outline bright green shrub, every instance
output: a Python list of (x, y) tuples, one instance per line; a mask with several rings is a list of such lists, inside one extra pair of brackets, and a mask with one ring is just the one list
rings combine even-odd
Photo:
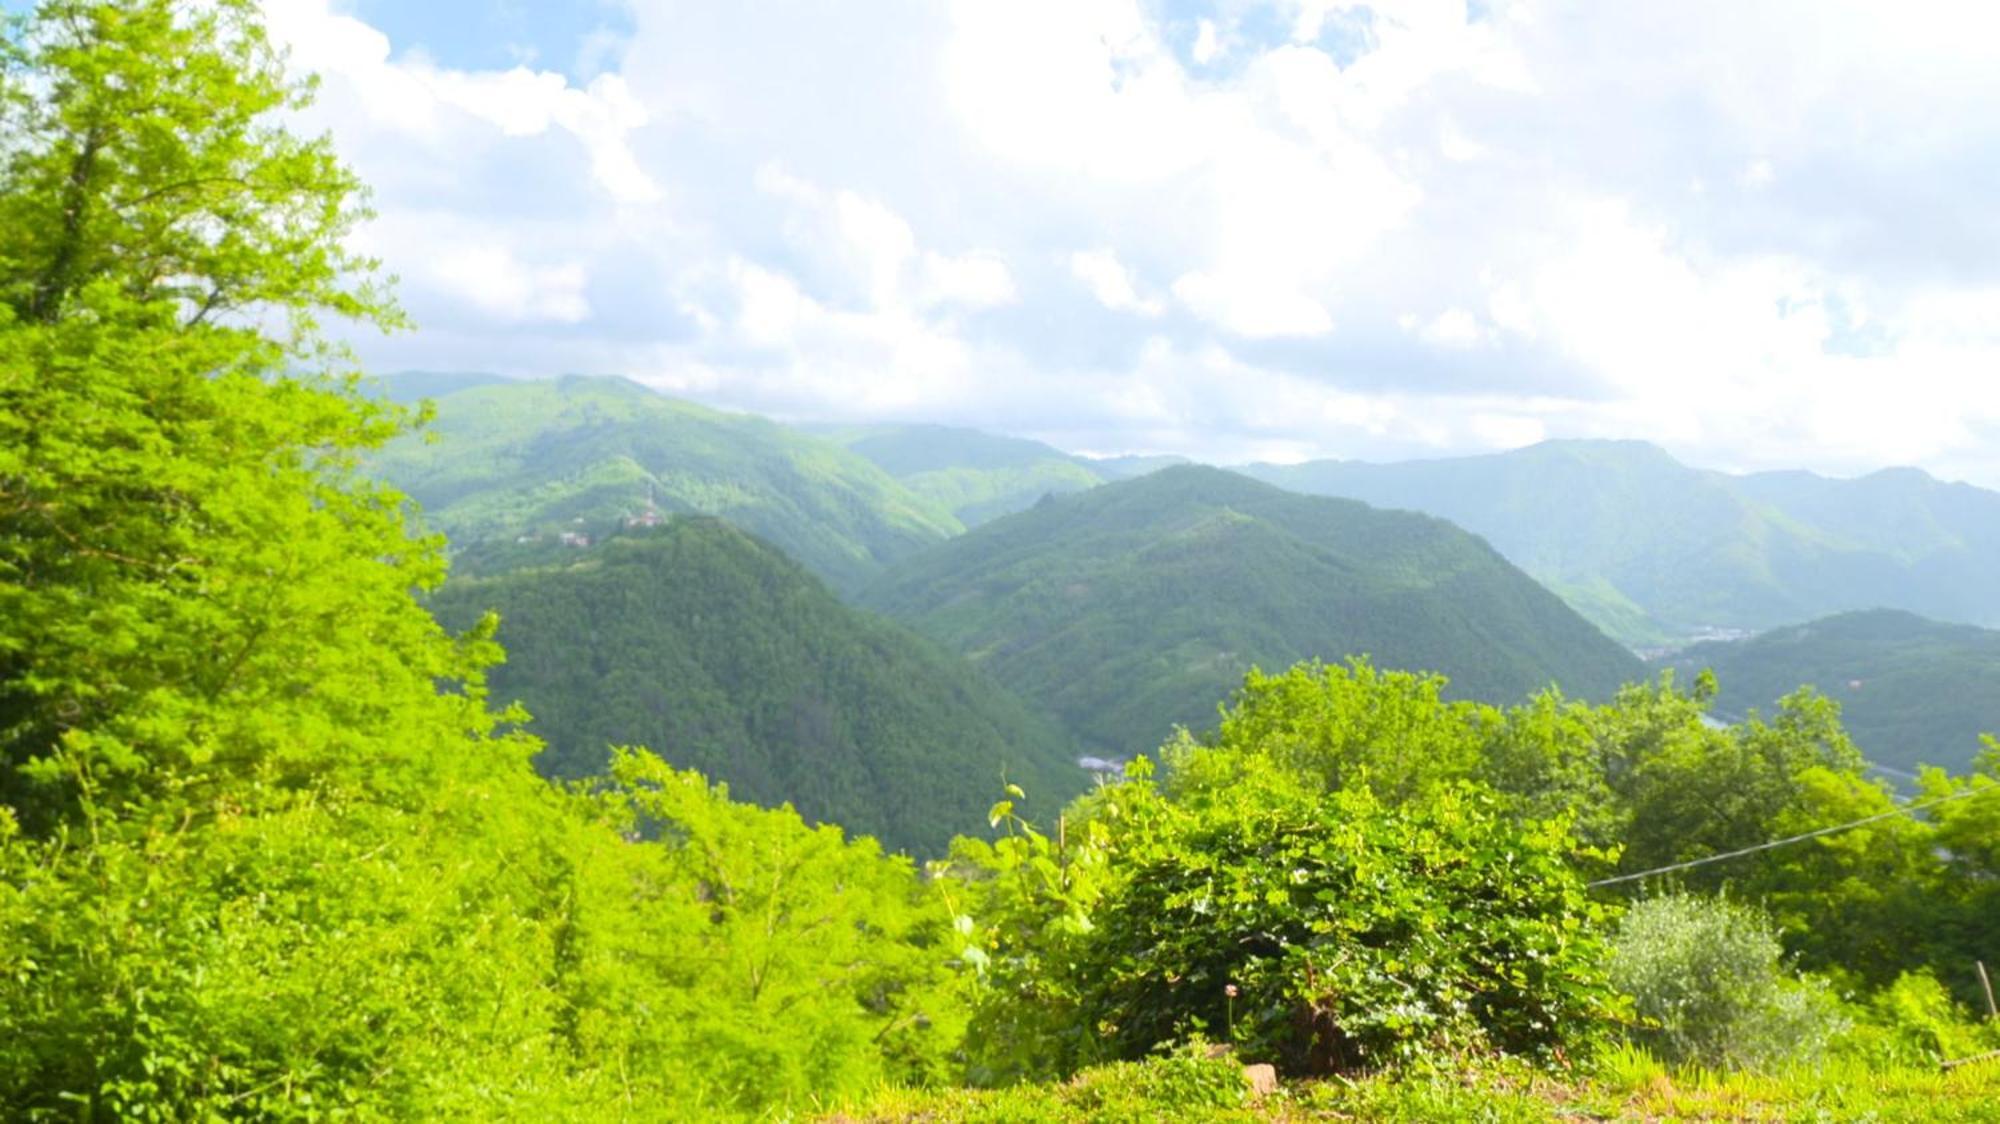
[(1570, 863), (1572, 844), (1563, 826), (1501, 817), (1495, 797), (1475, 787), (1454, 787), (1419, 805), (1389, 808), (1364, 790), (1337, 792), (1249, 778), (1185, 802), (1166, 798), (1141, 778), (1105, 796), (1062, 855), (1035, 834), (1001, 845), (1005, 859), (983, 869), (986, 920), (973, 939), (987, 982), (967, 1045), (998, 1079), (1038, 1072), (1019, 1056), (1024, 1041), (1046, 1049), (1056, 1072), (1104, 1058), (1142, 1058), (1162, 1045), (1205, 1033), (1235, 1043), (1247, 1059), (1274, 1061), (1293, 1073), (1350, 1070), (1408, 1059), (1429, 1050), (1486, 1049), (1547, 1060), (1563, 1049), (1586, 1051), (1620, 1007), (1601, 970), (1600, 908), (1589, 901)]
[(1931, 1066), (1945, 1060), (1967, 1057), (2000, 1046), (2000, 1026), (1977, 1024), (1932, 973), (1923, 971), (1904, 973), (1891, 984), (1867, 998), (1859, 1022), (1840, 1044), (1844, 1051), (1861, 1056), (1875, 1064)]
[(1795, 977), (1784, 967), (1783, 950), (1775, 928), (1759, 910), (1727, 900), (1675, 893), (1641, 900), (1628, 910), (1613, 939), (1609, 964), (1613, 984), (1633, 997), (1637, 1013), (1645, 1023), (1633, 1036), (1666, 1061), (1759, 1068), (1816, 1058), (1846, 1023), (1825, 982)]
[(1326, 794), (1245, 785), (1197, 805), (1154, 802), (1120, 839), (1120, 878), (1100, 909), (1084, 1010), (1130, 1057), (1204, 1027), (1239, 1042), (1249, 1056), (1276, 1060), (1293, 1073), (1350, 1070), (1411, 1057), (1428, 1050), (1474, 1047), (1542, 1057), (1585, 1040), (1614, 1006), (1598, 965), (1597, 913), (1568, 863), (1569, 840), (1562, 826), (1501, 820), (1491, 797), (1471, 788), (1451, 790), (1424, 805), (1391, 809), (1363, 790)]

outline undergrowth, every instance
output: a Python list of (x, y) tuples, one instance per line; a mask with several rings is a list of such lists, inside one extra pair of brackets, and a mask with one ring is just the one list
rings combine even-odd
[(1942, 1071), (1934, 1066), (1881, 1067), (1846, 1056), (1766, 1074), (1664, 1065), (1642, 1050), (1626, 1046), (1608, 1051), (1590, 1073), (1558, 1078), (1525, 1066), (1489, 1060), (1407, 1068), (1392, 1073), (1291, 1083), (1266, 1097), (1256, 1098), (1235, 1063), (1177, 1058), (1112, 1064), (1086, 1070), (1067, 1082), (1024, 1085), (998, 1090), (915, 1091), (887, 1088), (870, 1101), (819, 1119), (846, 1122), (922, 1121), (926, 1124), (1053, 1124), (1074, 1121), (1419, 1121), (1440, 1124), (1510, 1124), (1546, 1121), (1875, 1121), (2000, 1122), (2000, 1061)]

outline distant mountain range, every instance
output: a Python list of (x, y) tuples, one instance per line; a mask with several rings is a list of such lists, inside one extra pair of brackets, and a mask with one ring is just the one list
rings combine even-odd
[(382, 392), (402, 400), (429, 398), (437, 410), (429, 434), (400, 439), (375, 459), (376, 471), (420, 503), (429, 526), (446, 534), (467, 564), (482, 569), (561, 559), (560, 535), (599, 535), (647, 512), (716, 514), (767, 540), (837, 586), (851, 589), (886, 564), (961, 532), (964, 527), (948, 510), (913, 493), (873, 463), (836, 444), (753, 416), (724, 413), (665, 397), (626, 379), (590, 376), (516, 382), (487, 376), (409, 374), (381, 380)]
[(1495, 455), (1385, 464), (1337, 461), (1251, 466), (1244, 472), (1288, 489), (1437, 514), (1479, 534), (1616, 638), (1634, 646), (1665, 645), (1716, 630), (1760, 631), (1843, 611), (1887, 606), (1966, 623), (1999, 625), (2000, 493), (1938, 481), (1915, 469), (1894, 469), (1847, 481), (1794, 472), (1737, 476), (1691, 468), (1643, 442), (1556, 441)]
[(1478, 539), (1436, 518), (1291, 493), (1217, 468), (1176, 467), (1076, 494), (1052, 497), (898, 564), (861, 594), (862, 600), (964, 654), (1027, 701), (1060, 719), (1096, 752), (1120, 755), (1155, 749), (1176, 724), (1205, 727), (1251, 665), (1277, 670), (1301, 659), (1367, 655), (1383, 666), (1442, 671), (1460, 697), (1514, 701), (1555, 682), (1576, 695), (1602, 697), (1645, 673), (1638, 661)]
[(1845, 614), (1776, 630), (1745, 641), (1700, 644), (1660, 661), (1689, 676), (1707, 667), (1716, 671), (1721, 690), (1716, 709), (1719, 716), (1738, 720), (1754, 707), (1769, 716), (1779, 699), (1806, 684), (1840, 702), (1848, 732), (1872, 762), (1907, 773), (1926, 763), (1964, 772), (1981, 747), (1981, 733), (2000, 733), (2000, 631), (1940, 623), (1899, 611), (1879, 610)]
[(1034, 808), (1049, 812), (1083, 788), (1071, 739), (967, 664), (897, 625), (841, 603), (821, 582), (775, 550), (717, 519), (690, 517), (625, 533), (558, 566), (448, 582), (433, 608), (448, 625), (463, 628), (488, 609), (500, 612), (507, 661), (491, 673), (495, 698), (524, 701), (548, 747), (538, 763), (551, 776), (577, 778), (600, 771), (613, 744), (647, 745), (677, 766), (699, 768), (741, 798), (771, 805), (789, 801), (810, 819), (833, 822), (921, 854), (940, 854), (952, 835), (983, 830), (985, 812), (1009, 781), (1023, 786)]
[(1026, 508), (1045, 495), (1071, 493), (1188, 461), (1176, 456), (1135, 456), (1093, 458), (1070, 454), (1038, 441), (995, 435), (972, 429), (930, 425), (828, 429), (825, 434), (887, 471), (914, 492), (946, 508), (969, 528)]
[[(1934, 622), (2000, 626), (2000, 495), (1900, 468), (1846, 481), (1797, 472), (1733, 475), (1691, 468), (1645, 442), (1557, 441), (1496, 455), (1386, 464), (1328, 461), (1221, 472), (1167, 457), (1086, 458), (1034, 441), (948, 427), (912, 425), (804, 430), (669, 399), (628, 380), (598, 377), (519, 381), (478, 374), (408, 374), (378, 381), (381, 394), (436, 402), (432, 435), (396, 442), (375, 463), (452, 540), (459, 575), (438, 603), (453, 612), (475, 595), (511, 605), (506, 640), (517, 661), (499, 680), (531, 701), (552, 738), (549, 767), (567, 776), (593, 768), (606, 741), (672, 741), (756, 799), (783, 799), (903, 842), (940, 839), (985, 806), (1001, 760), (1053, 791), (1076, 781), (1067, 756), (1152, 750), (1176, 723), (1204, 726), (1247, 667), (1366, 653), (1383, 665), (1444, 671), (1460, 696), (1509, 701), (1552, 682), (1597, 698), (1647, 670), (1578, 615), (1629, 647), (1662, 654), (1708, 635), (1766, 637), (1687, 650), (1675, 666), (1715, 665), (1727, 713), (1763, 706), (1808, 681), (1842, 701), (1863, 750), (1890, 769), (1925, 760), (1961, 767), (2000, 718), (1991, 633)], [(887, 679), (848, 684), (802, 710), (848, 726), (825, 742), (784, 730), (763, 690), (792, 691), (814, 675), (777, 657), (719, 656), (716, 637), (657, 625), (649, 584), (749, 597), (702, 566), (770, 570), (781, 552), (859, 603), (899, 617), (941, 648), (816, 593), (782, 596), (815, 607), (813, 620), (758, 617), (746, 601), (688, 613), (756, 637), (773, 654), (791, 629), (876, 638), (835, 645), (844, 660), (902, 642), (887, 666), (983, 717), (928, 712)], [(968, 724), (989, 731), (937, 760), (970, 787), (932, 792), (894, 780), (892, 801), (938, 814), (863, 808), (861, 775), (901, 778), (913, 769), (908, 732)], [(714, 515), (757, 538), (726, 542), (719, 525), (677, 529), (650, 550), (602, 542), (685, 513)], [(651, 686), (635, 686), (600, 658), (608, 634)], [(616, 689), (572, 675), (579, 666), (618, 680)], [(634, 606), (618, 620), (583, 602)], [(823, 762), (840, 778), (814, 790)]]

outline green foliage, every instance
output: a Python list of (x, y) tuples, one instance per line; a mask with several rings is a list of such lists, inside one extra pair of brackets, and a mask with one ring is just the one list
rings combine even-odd
[(1461, 696), (1499, 701), (1524, 697), (1556, 680), (1584, 695), (1607, 696), (1642, 669), (1635, 660), (1475, 539), (1437, 520), (1327, 499), (1297, 496), (1218, 470), (1182, 466), (1050, 501), (987, 525), (899, 565), (863, 594), (862, 600), (979, 662), (1001, 683), (1062, 721), (1096, 752), (1112, 757), (1152, 751), (1178, 726), (1206, 726), (1214, 706), (1254, 666), (1286, 666), (1303, 659), (1369, 655), (1379, 664), (1445, 671)]
[(578, 1056), (619, 1077), (618, 1100), (689, 1114), (705, 1111), (754, 1112), (831, 1096), (853, 1095), (888, 1080), (920, 1084), (944, 1074), (962, 1022), (938, 945), (945, 932), (907, 859), (884, 857), (872, 839), (847, 840), (835, 826), (808, 827), (790, 809), (765, 810), (738, 803), (697, 773), (672, 769), (649, 754), (620, 752), (598, 798), (625, 840), (643, 834), (651, 842), (599, 843), (592, 852), (570, 859), (575, 897), (560, 983), (570, 1007), (562, 1024)]
[(1768, 920), (1755, 909), (1724, 899), (1672, 894), (1638, 900), (1627, 911), (1612, 942), (1609, 964), (1613, 983), (1635, 998), (1636, 1012), (1646, 1024), (1633, 1032), (1637, 1039), (1669, 1062), (1769, 1070), (1784, 1063), (1813, 1061), (1844, 1028), (1833, 997), (1822, 982), (1798, 979), (1785, 969), (1779, 936)]
[(1980, 734), (2000, 727), (2000, 631), (1937, 623), (1907, 613), (1879, 610), (1845, 614), (1771, 632), (1739, 642), (1700, 644), (1675, 654), (1664, 661), (1678, 669), (1713, 668), (1725, 687), (1716, 704), (1719, 714), (1738, 715), (1769, 706), (1804, 683), (1839, 701), (1844, 725), (1869, 760), (1909, 775), (1926, 763), (1963, 771), (1978, 753)]
[[(753, 417), (726, 413), (667, 398), (628, 380), (604, 377), (482, 382), (424, 377), (417, 388), (436, 391), (434, 421), (426, 435), (404, 438), (370, 460), (374, 471), (421, 503), (430, 526), (447, 534), (464, 560), (485, 571), (508, 567), (522, 554), (517, 538), (541, 540), (527, 556), (545, 562), (568, 552), (556, 540), (561, 531), (581, 532), (600, 537), (655, 504), (659, 512), (717, 515), (775, 545), (839, 588), (852, 588), (888, 564), (963, 530), (949, 512), (916, 495), (874, 465), (835, 444)], [(389, 396), (399, 396), (399, 379), (385, 380)]]
[[(559, 789), (529, 768), (536, 745), (486, 708), (494, 623), (469, 604), (453, 636), (417, 600), (443, 577), (441, 542), (411, 533), (404, 497), (359, 476), (357, 463), (413, 419), (345, 378), (317, 318), (398, 321), (341, 241), (359, 214), (357, 185), (326, 148), (278, 124), (302, 104), (244, 0), (51, 0), (7, 26), (0, 84), (0, 716), (0, 1115), (10, 1120), (779, 1118), (961, 1074), (997, 1083), (1125, 1058), (1062, 1087), (956, 1102), (989, 1118), (1244, 1117), (1251, 1109), (1236, 1064), (1199, 1053), (1205, 1034), (1303, 1071), (1405, 1061), (1398, 1078), (1318, 1086), (1301, 1110), (1465, 1118), (1536, 1111), (1545, 1064), (1593, 1045), (1620, 1016), (1583, 878), (1889, 811), (1826, 700), (1805, 693), (1736, 730), (1703, 725), (1712, 682), (1683, 695), (1667, 679), (1596, 707), (1550, 694), (1509, 710), (1443, 699), (1441, 681), (1354, 665), (1252, 677), (1212, 739), (1178, 738), (1157, 785), (1145, 760), (1038, 832), (1017, 815), (1021, 786), (988, 812), (998, 840), (962, 839), (930, 882), (871, 840), (730, 800), (726, 789), (639, 751), (614, 752), (607, 777)], [(1287, 497), (1211, 472), (1184, 470), (1051, 503), (972, 536), (985, 568), (908, 587), (945, 632), (1006, 609), (1030, 624), (972, 644), (999, 668), (1026, 651), (1106, 701), (1113, 681), (1196, 691), (1263, 638), (1335, 640), (1459, 672), (1468, 693), (1505, 693), (1601, 658), (1605, 642), (1473, 542), (1430, 521)], [(773, 429), (680, 409), (630, 387), (465, 385), (451, 393), (492, 464), (423, 477), (475, 527), (574, 526), (658, 488), (677, 503), (771, 520), (855, 575), (952, 527), (877, 471)], [(1977, 1044), (1981, 1036), (1921, 968), (1984, 955), (2000, 905), (2000, 747), (1990, 743), (1969, 777), (1927, 770), (1918, 785), (1935, 807), (1687, 876), (1768, 904), (1800, 962), (1879, 989), (1843, 1067)], [(967, 706), (926, 711), (925, 660), (905, 637), (840, 615), (824, 591), (735, 532), (696, 521), (581, 556), (562, 579), (609, 633), (663, 605), (724, 683), (875, 699), (921, 737), (979, 743), (980, 687), (941, 677)], [(1893, 1071), (1889, 1093), (1849, 1069), (1843, 1082), (1794, 1087), (1677, 1071), (1664, 1091), (1568, 1089), (1594, 1111), (1746, 1113), (1780, 1099), (1838, 1117), (1890, 1111), (1971, 1117), (1997, 1102), (1978, 1074)], [(1770, 991), (1780, 954), (1767, 930), (1632, 925), (1635, 964), (1718, 963), (1726, 1002)], [(706, 630), (695, 616), (762, 598), (783, 624)], [(715, 477), (657, 452), (723, 452), (764, 468)], [(1761, 1044), (1799, 1011), (1741, 1002)], [(635, 652), (685, 650), (620, 632)], [(869, 673), (911, 677), (901, 695)]]
[(1100, 1121), (1235, 1121), (1357, 1120), (1429, 1124), (1472, 1124), (1588, 1120), (1884, 1120), (1962, 1124), (2000, 1121), (2000, 1069), (1968, 1067), (1941, 1074), (1935, 1065), (1866, 1065), (1845, 1057), (1770, 1074), (1667, 1068), (1639, 1050), (1610, 1050), (1590, 1078), (1552, 1075), (1504, 1060), (1464, 1058), (1363, 1076), (1291, 1083), (1261, 1100), (1231, 1108), (1197, 1106), (1152, 1088), (1146, 1073), (1162, 1062), (1121, 1063), (1088, 1069), (1069, 1082), (976, 1091), (887, 1091), (819, 1119), (831, 1121), (921, 1121), (929, 1124)]
[(539, 764), (547, 775), (576, 779), (601, 772), (612, 744), (657, 745), (676, 762), (728, 783), (738, 797), (771, 806), (790, 801), (809, 818), (878, 836), (891, 847), (942, 855), (952, 835), (980, 828), (986, 790), (1007, 780), (1019, 781), (1052, 807), (1080, 790), (1085, 779), (1063, 734), (951, 655), (894, 624), (841, 604), (822, 584), (777, 552), (718, 520), (678, 516), (662, 527), (625, 534), (567, 565), (450, 582), (433, 601), (442, 620), (461, 627), (497, 610), (509, 660), (491, 673), (494, 691), (524, 703), (535, 718), (528, 728), (548, 742)]
[(1963, 1059), (2000, 1047), (2000, 1025), (1975, 1023), (1929, 969), (1901, 974), (1890, 985), (1868, 997), (1857, 1026), (1841, 1044), (1843, 1051), (1878, 1065), (1936, 1065), (1945, 1061)]
[[(1994, 916), (1999, 916), (2000, 802), (2000, 753), (1989, 750), (1978, 774), (1953, 778), (1938, 770), (1926, 774), (1919, 800), (1950, 800), (1921, 815), (1897, 815), (1894, 793), (1868, 776), (1830, 701), (1807, 691), (1785, 700), (1773, 717), (1726, 728), (1706, 719), (1717, 685), (1706, 675), (1684, 693), (1667, 673), (1658, 683), (1629, 687), (1609, 706), (1591, 706), (1549, 693), (1508, 710), (1439, 700), (1436, 680), (1357, 664), (1347, 667), (1303, 665), (1278, 676), (1252, 674), (1212, 736), (1182, 737), (1168, 747), (1170, 790), (1185, 795), (1227, 791), (1247, 773), (1330, 789), (1360, 786), (1393, 801), (1418, 801), (1452, 783), (1479, 782), (1496, 790), (1514, 815), (1537, 819), (1564, 817), (1591, 851), (1577, 858), (1592, 878), (1636, 873), (1861, 820), (1862, 827), (1675, 873), (1671, 884), (1757, 903), (1770, 912), (1799, 964), (1856, 992), (1885, 987), (1902, 971), (1967, 964), (1988, 954)], [(1661, 880), (1622, 883), (1617, 891), (1642, 895)], [(1969, 975), (1951, 977), (1962, 999), (1972, 999)]]
[(1119, 837), (1118, 880), (1097, 912), (1098, 932), (1085, 965), (1086, 1012), (1114, 1049), (1130, 1055), (1205, 1027), (1228, 1035), (1253, 1058), (1273, 1060), (1294, 1073), (1371, 1068), (1432, 1053), (1478, 1047), (1547, 1060), (1565, 1045), (1581, 1052), (1616, 1006), (1599, 973), (1596, 928), (1603, 915), (1588, 899), (1569, 859), (1570, 841), (1562, 826), (1504, 820), (1476, 789), (1449, 789), (1420, 804), (1388, 809), (1364, 790), (1323, 793), (1257, 785), (1248, 776), (1232, 789), (1195, 802), (1141, 805)]
[[(355, 183), (321, 143), (293, 139), (261, 119), (300, 104), (245, 3), (220, 3), (194, 11), (164, 0), (46, 4), (8, 40), (15, 65), (0, 88), (13, 138), (0, 165), (0, 619), (0, 796), (37, 835), (92, 809), (175, 817), (237, 776), (288, 784), (426, 753), (425, 741), (480, 733), (489, 721), (476, 698), (476, 670), (493, 652), (482, 633), (449, 639), (404, 594), (442, 576), (436, 543), (406, 536), (396, 496), (353, 479), (355, 455), (392, 435), (403, 413), (353, 398), (334, 380), (273, 374), (330, 358), (313, 333), (314, 317), (330, 312), (392, 325), (396, 313), (343, 271), (358, 265), (338, 245), (358, 213)], [(250, 326), (249, 309), (289, 330), (271, 339)], [(434, 681), (468, 683), (470, 695), (438, 694)]]
[(1119, 1062), (1093, 1067), (1060, 1084), (1014, 1086), (1004, 1091), (912, 1093), (900, 1090), (882, 1092), (830, 1119), (871, 1121), (906, 1120), (976, 1122), (980, 1124), (1058, 1124), (1069, 1121), (1141, 1122), (1160, 1121), (1252, 1121), (1266, 1118), (1253, 1104), (1240, 1064), (1227, 1058), (1209, 1058), (1195, 1050), (1180, 1050), (1142, 1062)]
[(1198, 743), (1185, 733), (1167, 747), (1174, 792), (1215, 792), (1239, 782), (1246, 758), (1326, 791), (1362, 786), (1393, 803), (1412, 799), (1446, 782), (1477, 777), (1485, 770), (1487, 740), (1501, 722), (1499, 712), (1472, 702), (1444, 702), (1442, 677), (1378, 670), (1362, 659), (1344, 667), (1300, 663), (1277, 677), (1252, 669), (1212, 735)]
[(1363, 787), (1334, 791), (1247, 769), (1233, 783), (1176, 797), (1155, 787), (1141, 766), (1130, 780), (1084, 801), (1053, 839), (1022, 824), (996, 845), (962, 843), (947, 871), (970, 962), (984, 982), (968, 1039), (975, 1081), (995, 1083), (1067, 1071), (1105, 1059), (1142, 1057), (1161, 1045), (1212, 1034), (1296, 1073), (1348, 1070), (1410, 1060), (1432, 1050), (1487, 1049), (1550, 1061), (1564, 1048), (1585, 1052), (1619, 1004), (1600, 974), (1597, 930), (1605, 914), (1585, 896), (1565, 827), (1505, 816), (1495, 798), (1475, 787), (1454, 785), (1399, 807), (1386, 806)]
[(913, 425), (835, 434), (851, 450), (877, 464), (911, 490), (951, 511), (968, 528), (1032, 506), (1043, 496), (1085, 490), (1112, 478), (1087, 459), (1073, 456), (1039, 442), (997, 436), (973, 430), (939, 426)]
[(544, 980), (558, 939), (530, 857), (547, 820), (527, 792), (508, 803), (509, 824), (481, 824), (495, 803), (453, 791), (418, 813), (324, 789), (251, 813), (225, 813), (197, 830), (114, 836), (84, 847), (19, 841), (0, 845), (0, 1114), (10, 1119), (314, 1119), (330, 1114), (403, 1117), (467, 1115), (542, 1104), (567, 1087), (568, 1062), (549, 1030), (558, 1013)]
[[(1716, 628), (1763, 630), (1844, 611), (1886, 606), (1973, 624), (2000, 626), (2000, 588), (1991, 581), (1992, 559), (2000, 553), (2000, 495), (1961, 484), (1945, 484), (1914, 470), (1890, 470), (1855, 480), (1828, 479), (1801, 472), (1732, 476), (1689, 468), (1642, 441), (1554, 441), (1495, 455), (1386, 464), (1328, 461), (1249, 467), (1249, 474), (1285, 487), (1440, 515), (1481, 536), (1610, 634), (1635, 647), (1684, 641)], [(1800, 682), (1796, 678), (1755, 699), (1767, 702)]]
[(499, 655), (487, 620), (454, 638), (412, 596), (443, 577), (441, 542), (409, 533), (403, 497), (358, 477), (355, 461), (410, 420), (403, 409), (359, 395), (314, 327), (328, 313), (391, 326), (396, 319), (339, 246), (357, 212), (354, 182), (321, 143), (293, 139), (276, 121), (301, 104), (245, 0), (52, 0), (8, 27), (0, 95), (9, 124), (0, 175), (0, 736), (0, 1117), (11, 1119), (321, 1119), (694, 1118), (761, 1111), (940, 1072), (959, 1025), (935, 944), (942, 934), (909, 864), (786, 813), (749, 809), (649, 758), (621, 758), (614, 786), (583, 795), (549, 787), (531, 772), (532, 739), (496, 731), (480, 674)]

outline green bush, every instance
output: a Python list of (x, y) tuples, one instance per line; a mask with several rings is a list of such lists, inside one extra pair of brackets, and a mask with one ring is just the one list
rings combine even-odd
[(1639, 901), (1626, 913), (1612, 942), (1610, 968), (1613, 984), (1632, 996), (1644, 1025), (1633, 1036), (1669, 1062), (1759, 1068), (1816, 1058), (1846, 1025), (1837, 1001), (1824, 981), (1797, 978), (1786, 969), (1777, 931), (1760, 910), (1724, 899), (1675, 893)]
[(1948, 1059), (1968, 1057), (2000, 1046), (2000, 1027), (1975, 1023), (1935, 975), (1928, 971), (1903, 973), (1891, 984), (1869, 997), (1861, 1012), (1860, 1021), (1840, 1044), (1846, 1053), (1859, 1056), (1876, 1065), (1933, 1065)]
[(1198, 1034), (1227, 1038), (1250, 1060), (1268, 1060), (1293, 1073), (1351, 1071), (1406, 1060), (1434, 1050), (1490, 1050), (1540, 1059), (1585, 1049), (1621, 1007), (1603, 975), (1599, 907), (1589, 901), (1573, 865), (1566, 827), (1502, 817), (1492, 794), (1470, 785), (1445, 789), (1426, 802), (1392, 809), (1365, 790), (1328, 793), (1315, 787), (1249, 778), (1183, 801), (1170, 799), (1138, 779), (1103, 799), (1086, 834), (1073, 831), (1065, 854), (1036, 856), (1039, 836), (1000, 849), (1026, 859), (988, 865), (986, 925), (974, 933), (988, 982), (970, 1038), (975, 1052), (1004, 1052), (1029, 1039), (1046, 1055), (1068, 1043), (1054, 1071), (1111, 1058), (1135, 1059)]

